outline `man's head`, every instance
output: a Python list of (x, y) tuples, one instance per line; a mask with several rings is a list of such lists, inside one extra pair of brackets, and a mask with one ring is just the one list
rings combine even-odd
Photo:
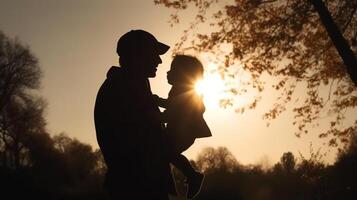
[(141, 30), (131, 30), (119, 38), (117, 45), (117, 52), (120, 58), (120, 65), (126, 67), (130, 70), (146, 77), (155, 77), (158, 64), (162, 63), (160, 56), (168, 51), (169, 46), (164, 44), (160, 42), (151, 34), (145, 31)]

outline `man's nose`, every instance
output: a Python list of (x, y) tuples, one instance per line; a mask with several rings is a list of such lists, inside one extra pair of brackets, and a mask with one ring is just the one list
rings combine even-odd
[(161, 64), (162, 62), (162, 60), (159, 55), (158, 59), (158, 63)]

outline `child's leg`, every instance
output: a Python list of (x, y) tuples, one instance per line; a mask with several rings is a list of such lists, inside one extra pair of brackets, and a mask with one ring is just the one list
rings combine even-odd
[(195, 175), (196, 171), (192, 166), (188, 159), (183, 155), (182, 154), (178, 154), (171, 157), (171, 163), (176, 167), (188, 178), (190, 178)]
[(191, 178), (195, 174), (195, 170), (192, 166), (189, 160), (183, 155), (181, 153), (188, 149), (194, 142), (194, 140), (196, 139), (187, 137), (188, 138), (180, 137), (173, 137), (176, 135), (169, 135), (168, 139), (169, 149), (170, 158), (170, 162), (184, 174), (187, 178)]
[(183, 140), (177, 144), (176, 142), (176, 148), (172, 149), (170, 156), (170, 162), (177, 168), (186, 176), (187, 180), (188, 188), (187, 193), (187, 197), (190, 199), (197, 195), (201, 189), (204, 177), (204, 175), (199, 172), (195, 170), (187, 158), (183, 155), (180, 153), (187, 149), (194, 143), (194, 139), (188, 139), (184, 140)]
[(181, 154), (178, 154), (171, 159), (171, 163), (181, 171), (187, 178), (188, 189), (187, 192), (187, 198), (191, 199), (192, 198), (196, 196), (200, 191), (203, 183), (204, 175), (194, 169), (189, 161), (185, 156)]

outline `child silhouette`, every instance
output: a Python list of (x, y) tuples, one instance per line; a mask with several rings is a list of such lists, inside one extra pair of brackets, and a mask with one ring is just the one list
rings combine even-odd
[(183, 155), (181, 153), (188, 149), (194, 142), (196, 138), (211, 137), (211, 132), (204, 119), (203, 115), (205, 108), (201, 97), (195, 92), (194, 87), (196, 81), (202, 78), (203, 74), (203, 66), (197, 58), (185, 55), (176, 55), (172, 61), (170, 70), (167, 73), (167, 77), (168, 83), (172, 86), (167, 99), (163, 99), (154, 94), (154, 98), (159, 106), (166, 109), (162, 114), (162, 120), (167, 123), (165, 136), (164, 136), (171, 163), (181, 171), (186, 177), (186, 182), (188, 185), (187, 198), (191, 199), (196, 196), (199, 192), (203, 183), (204, 175), (193, 168), (187, 158)]

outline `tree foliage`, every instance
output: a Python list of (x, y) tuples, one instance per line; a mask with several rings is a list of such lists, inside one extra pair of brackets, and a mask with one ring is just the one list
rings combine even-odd
[(17, 98), (20, 99), (25, 99), (29, 96), (29, 91), (33, 89), (37, 89), (40, 85), (41, 70), (38, 64), (38, 60), (32, 53), (28, 47), (24, 45), (17, 39), (11, 39), (6, 36), (0, 31), (0, 112), (10, 102)]
[(210, 147), (206, 147), (208, 148), (203, 149), (196, 161), (195, 164), (199, 169), (203, 171), (216, 170), (232, 171), (237, 165), (238, 167), (238, 163), (237, 161), (231, 152), (225, 147), (218, 147), (217, 149)]
[(283, 154), (280, 160), (279, 166), (280, 165), (282, 170), (286, 172), (288, 174), (290, 174), (293, 170), (294, 172), (296, 161), (293, 154), (291, 152), (287, 152)]
[[(231, 159), (231, 154), (227, 148), (222, 147), (205, 149), (200, 152), (196, 160), (198, 170), (204, 171), (205, 175), (205, 180), (200, 193), (196, 198), (199, 199), (244, 199), (248, 200), (261, 199), (270, 200), (299, 199), (322, 199), (326, 200), (341, 199), (353, 199), (357, 196), (356, 172), (354, 165), (357, 160), (356, 153), (356, 139), (354, 138), (354, 142), (349, 142), (349, 150), (342, 152), (334, 165), (327, 165), (322, 162), (320, 151), (314, 151), (310, 146), (310, 155), (297, 157), (292, 152), (286, 152), (282, 154), (279, 162), (265, 170), (261, 166), (252, 164), (248, 165), (238, 164), (234, 156)], [(222, 155), (229, 155), (225, 162), (215, 162), (215, 160), (222, 160)], [(206, 165), (197, 164), (201, 162), (207, 162), (212, 163), (208, 169)], [(232, 163), (230, 168), (223, 167), (228, 163)], [(209, 153), (209, 159), (205, 159)], [(230, 162), (230, 160), (235, 160), (235, 162)], [(224, 154), (218, 152), (225, 152)]]
[[(240, 95), (242, 91), (252, 92), (252, 88), (259, 92), (273, 88), (277, 90), (280, 94), (276, 101), (262, 117), (269, 120), (275, 119), (291, 105), (295, 120), (293, 124), (297, 127), (296, 136), (307, 133), (312, 124), (318, 123), (318, 119), (326, 113), (331, 118), (330, 129), (320, 134), (321, 137), (330, 139), (329, 144), (334, 147), (341, 143), (346, 144), (347, 140), (357, 127), (357, 120), (353, 119), (354, 124), (344, 126), (346, 110), (355, 109), (357, 102), (357, 89), (346, 72), (346, 68), (323, 24), (313, 4), (305, 0), (237, 0), (224, 3), (216, 0), (155, 0), (155, 3), (175, 10), (172, 15), (172, 24), (179, 23), (179, 11), (194, 7), (197, 11), (196, 18), (175, 47), (174, 53), (182, 51), (210, 52), (214, 55), (220, 55), (223, 59), (217, 70), (228, 80), (240, 78), (237, 69), (241, 69), (250, 74), (250, 80), (230, 90), (233, 95)], [(348, 0), (328, 0), (323, 1), (334, 21), (347, 41), (350, 49), (356, 56), (357, 48), (357, 2)], [(239, 106), (236, 111), (242, 111), (256, 107), (261, 98), (260, 95), (245, 106)], [(196, 28), (203, 24), (210, 25), (211, 30)], [(226, 104), (232, 104), (233, 98), (222, 101)], [(186, 41), (191, 39), (190, 48), (185, 48)], [(301, 95), (298, 91), (303, 89), (306, 95)], [(195, 35), (190, 39), (189, 35)]]
[(41, 71), (36, 58), (29, 49), (16, 39), (10, 39), (0, 32), (0, 148), (2, 164), (13, 168), (17, 168), (24, 166), (32, 165), (34, 160), (29, 160), (30, 157), (34, 157), (34, 155), (29, 155), (30, 149), (36, 144), (32, 142), (33, 138), (41, 137), (40, 135), (47, 135), (45, 128), (46, 123), (43, 114), (45, 106), (46, 105), (43, 99), (33, 94), (33, 90), (38, 89), (40, 83)]
[(63, 156), (65, 160), (67, 170), (70, 174), (71, 180), (78, 181), (85, 181), (92, 173), (96, 173), (97, 168), (99, 171), (101, 167), (97, 167), (97, 163), (98, 159), (100, 159), (92, 149), (90, 145), (82, 143), (76, 139), (72, 139), (63, 133), (60, 134), (53, 137), (54, 146)]

